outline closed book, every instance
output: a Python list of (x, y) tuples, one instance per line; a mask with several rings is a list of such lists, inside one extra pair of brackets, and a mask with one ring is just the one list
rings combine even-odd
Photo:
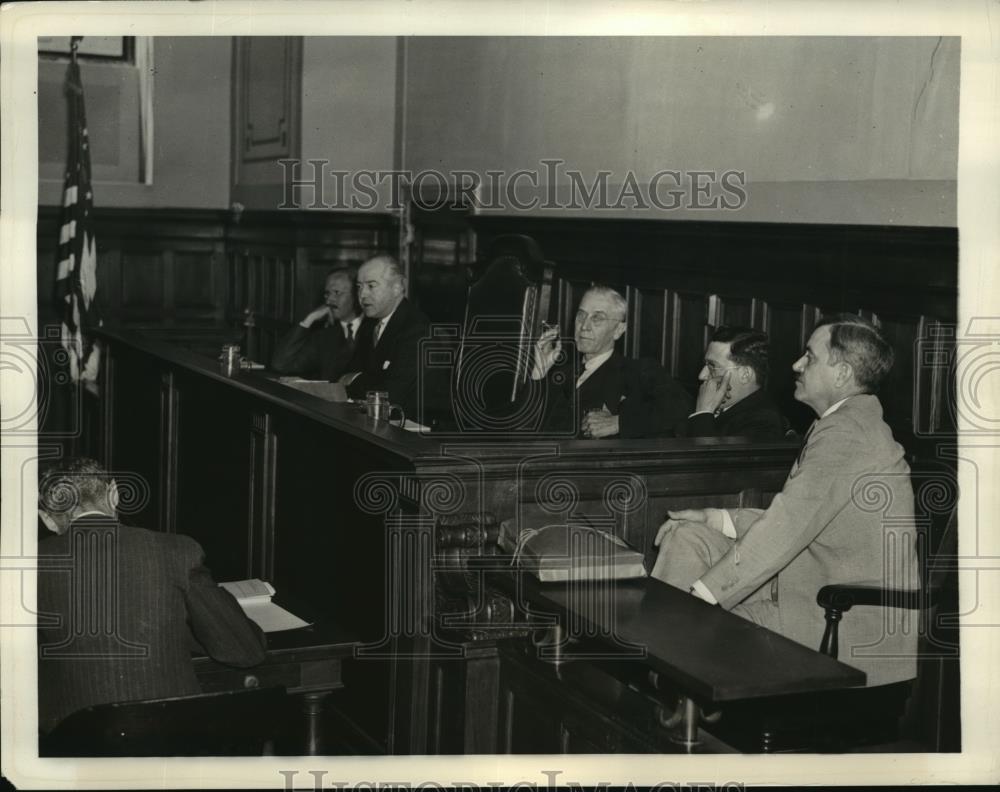
[(643, 554), (609, 532), (587, 525), (572, 524), (568, 525), (553, 525), (525, 531), (519, 539), (515, 562), (518, 566), (532, 572), (541, 582), (552, 582), (582, 580), (617, 580), (647, 577)]

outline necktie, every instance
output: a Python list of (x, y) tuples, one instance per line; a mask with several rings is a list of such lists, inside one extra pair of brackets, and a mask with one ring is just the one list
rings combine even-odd
[(349, 322), (344, 325), (346, 341), (347, 346), (349, 350), (353, 350), (355, 345), (354, 327), (352, 322)]
[(385, 325), (385, 319), (380, 319), (376, 326), (375, 331), (375, 345), (377, 345), (380, 339), (384, 329)]

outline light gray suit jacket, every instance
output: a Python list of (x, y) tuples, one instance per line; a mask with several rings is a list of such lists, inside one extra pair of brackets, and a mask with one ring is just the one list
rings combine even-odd
[[(902, 447), (894, 441), (876, 396), (864, 394), (851, 397), (835, 411), (816, 423), (783, 488), (767, 510), (731, 510), (738, 538), (726, 555), (701, 578), (723, 608), (731, 609), (777, 574), (779, 633), (817, 649), (824, 631), (824, 612), (816, 603), (816, 594), (823, 585), (838, 583), (913, 589), (920, 587), (916, 553), (912, 487)], [(913, 611), (856, 605), (841, 621), (839, 659), (866, 672), (870, 686), (910, 679), (916, 676), (917, 614)]]

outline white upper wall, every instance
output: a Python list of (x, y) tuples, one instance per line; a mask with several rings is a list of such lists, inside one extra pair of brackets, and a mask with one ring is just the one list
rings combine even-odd
[(630, 171), (642, 185), (659, 170), (738, 170), (746, 173), (748, 201), (741, 211), (669, 212), (674, 218), (954, 225), (957, 157), (959, 46), (958, 38), (745, 38), (699, 37), (559, 38), (408, 38), (407, 43), (406, 166), (411, 169), (531, 169), (544, 173), (541, 160), (556, 157), (591, 180), (598, 170), (611, 171), (610, 183), (622, 184)]
[[(599, 170), (607, 171), (611, 204), (629, 173), (643, 189), (658, 170), (745, 172), (747, 201), (739, 210), (689, 209), (637, 212), (627, 200), (619, 210), (586, 209), (585, 215), (798, 222), (955, 225), (959, 70), (959, 38), (654, 37), (311, 37), (303, 39), (301, 158), (327, 160), (326, 170), (476, 171), (529, 169), (545, 182), (544, 158), (564, 161), (555, 185), (561, 204), (568, 197), (565, 169), (577, 169), (588, 186)], [(105, 179), (94, 164), (98, 206), (224, 208), (230, 205), (232, 48), (230, 37), (155, 38), (154, 183), (150, 186)], [(137, 157), (137, 129), (96, 125), (104, 95), (98, 66), (83, 65), (96, 155), (110, 137), (122, 158)], [(54, 110), (65, 65), (41, 64), (43, 136), (64, 123)], [(42, 163), (40, 203), (57, 205), (62, 190), (59, 165)], [(326, 174), (324, 199), (334, 201), (333, 180)], [(376, 209), (384, 207), (388, 192), (384, 184)], [(63, 146), (56, 140), (44, 150), (57, 153)], [(661, 179), (661, 191), (676, 186)]]

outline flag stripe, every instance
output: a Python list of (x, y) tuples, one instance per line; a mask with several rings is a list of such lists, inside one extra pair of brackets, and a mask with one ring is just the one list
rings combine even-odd
[(56, 277), (57, 296), (62, 306), (61, 342), (67, 353), (71, 382), (78, 383), (83, 373), (92, 384), (96, 379), (99, 361), (99, 351), (87, 331), (102, 322), (94, 297), (97, 287), (96, 239), (94, 234), (92, 213), (93, 205), (90, 158), (83, 91), (79, 66), (74, 56), (67, 70), (67, 96), (70, 121), (70, 136), (65, 180)]

